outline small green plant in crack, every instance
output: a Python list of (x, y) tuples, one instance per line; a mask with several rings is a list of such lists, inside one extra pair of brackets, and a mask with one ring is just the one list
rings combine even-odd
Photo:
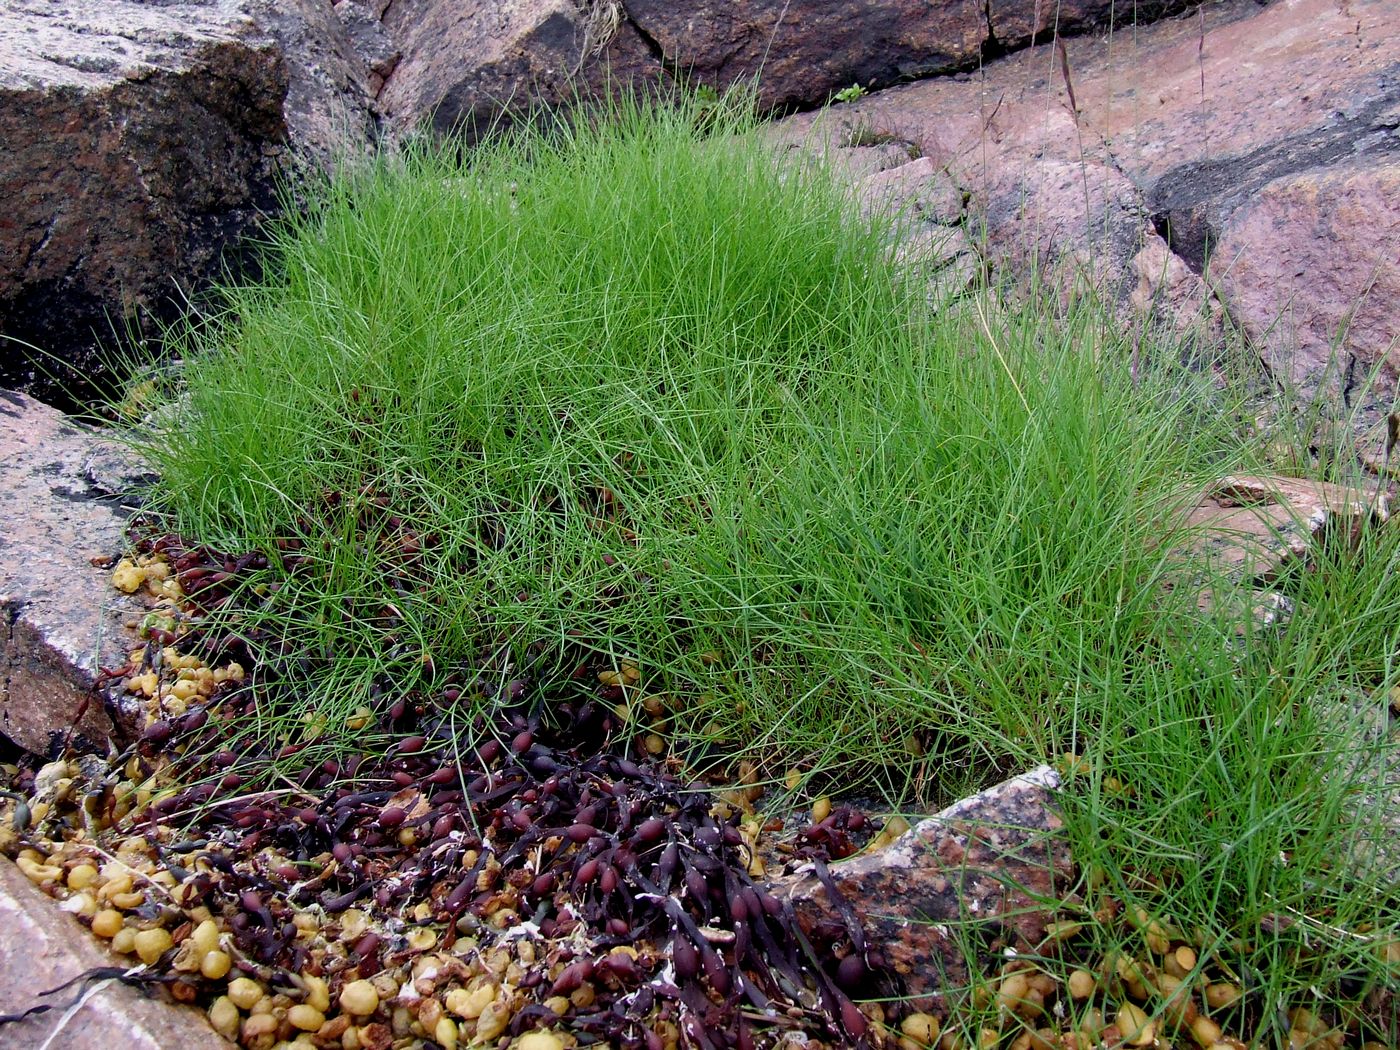
[(869, 92), (857, 82), (845, 88), (838, 90), (832, 97), (834, 102), (839, 103), (853, 103), (864, 97)]

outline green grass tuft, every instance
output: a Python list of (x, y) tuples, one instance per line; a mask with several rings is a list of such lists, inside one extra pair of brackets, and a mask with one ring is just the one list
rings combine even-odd
[[(604, 119), (518, 132), (464, 157), (424, 148), (343, 176), (275, 236), (266, 283), (228, 290), (228, 311), (191, 340), (179, 421), (152, 448), (163, 475), (160, 507), (182, 531), (225, 546), (269, 549), (297, 536), (315, 567), (285, 581), (265, 615), (300, 652), (335, 655), (299, 699), (317, 708), (351, 709), (374, 673), (393, 661), (442, 673), (504, 643), (523, 661), (532, 642), (555, 650), (572, 630), (596, 651), (639, 661), (647, 690), (673, 698), (674, 732), (863, 774), (921, 749), (930, 782), (990, 775), (1055, 743), (1053, 709), (1126, 662), (1159, 629), (1164, 553), (1153, 547), (1182, 488), (1230, 455), (1226, 430), (1192, 426), (1200, 378), (1170, 366), (1134, 380), (1117, 336), (1088, 308), (1052, 327), (1032, 308), (1003, 308), (990, 294), (930, 314), (889, 262), (890, 219), (867, 223), (821, 168), (789, 163), (747, 135), (742, 112), (700, 129), (695, 110), (628, 102)], [(411, 571), (399, 571), (397, 547), (410, 532), (423, 548)]]

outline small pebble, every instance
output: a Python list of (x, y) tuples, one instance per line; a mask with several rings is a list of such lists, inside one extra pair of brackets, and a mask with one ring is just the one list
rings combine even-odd
[(367, 980), (356, 980), (345, 985), (339, 999), (340, 1006), (348, 1013), (358, 1016), (367, 1016), (374, 1013), (379, 1004), (380, 997), (373, 984)]
[(286, 1018), (294, 1027), (307, 1032), (313, 1032), (319, 1029), (325, 1022), (325, 1017), (322, 1011), (309, 1004), (304, 1003), (293, 1006), (287, 1011)]
[(134, 948), (141, 961), (147, 965), (153, 965), (172, 945), (172, 939), (170, 933), (163, 929), (155, 928), (136, 933), (134, 939)]

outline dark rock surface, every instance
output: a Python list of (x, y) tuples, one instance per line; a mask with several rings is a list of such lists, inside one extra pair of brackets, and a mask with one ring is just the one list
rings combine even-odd
[(668, 68), (682, 70), (714, 88), (757, 79), (764, 106), (807, 107), (826, 102), (835, 91), (856, 84), (869, 88), (973, 67), (1004, 52), (1058, 32), (1079, 32), (1113, 22), (1148, 21), (1187, 6), (1187, 0), (1166, 0), (1128, 8), (1103, 0), (1073, 0), (1065, 4), (1030, 0), (952, 0), (934, 5), (918, 0), (834, 4), (824, 0), (751, 0), (745, 3), (711, 0), (679, 5), (665, 0), (624, 0), (625, 14), (660, 54)]
[(569, 0), (502, 0), (463, 5), (455, 0), (398, 0), (384, 13), (383, 26), (403, 54), (385, 80), (377, 101), (386, 120), (398, 132), (410, 131), (427, 123), (439, 131), (462, 130), (472, 139), (485, 132), (505, 114), (523, 115), (540, 107), (571, 103), (577, 96), (600, 93), (609, 82), (643, 85), (660, 83), (661, 64), (618, 5), (607, 0), (582, 5)]
[(352, 31), (358, 27), (324, 0), (243, 0), (242, 7), (259, 32), (273, 40), (286, 68), (288, 87), (282, 109), (294, 158), (321, 167), (332, 166), (340, 157), (363, 154), (376, 135), (372, 80), (376, 52), (367, 36), (368, 26), (356, 37)]
[(1074, 33), (1114, 22), (1145, 21), (1184, 8), (1190, 0), (1162, 0), (1134, 7), (1130, 16), (1107, 0), (1051, 4), (1028, 0), (958, 0), (934, 5), (913, 1), (833, 3), (828, 0), (708, 0), (682, 5), (663, 0), (489, 0), (465, 5), (451, 0), (399, 0), (381, 14), (390, 45), (380, 41), (365, 15), (378, 0), (340, 0), (359, 7), (345, 13), (388, 68), (378, 102), (391, 126), (403, 131), (428, 118), (436, 128), (464, 127), (478, 134), (507, 109), (515, 113), (571, 100), (574, 80), (585, 94), (598, 92), (608, 81), (663, 85), (669, 75), (717, 89), (757, 81), (760, 104), (769, 108), (805, 108), (826, 103), (835, 92), (857, 83), (866, 89), (974, 67), (1010, 48), (1021, 47), (1056, 30)]
[(81, 403), (93, 393), (82, 377), (105, 373), (116, 346), (154, 334), (153, 321), (171, 318), (227, 264), (241, 261), (229, 252), (275, 205), (275, 182), (292, 164), (286, 145), (314, 164), (364, 148), (371, 130), (365, 65), (349, 46), (336, 14), (317, 0), (244, 0), (154, 4), (123, 0), (12, 0), (0, 22), (0, 197), (6, 205), (0, 224), (0, 336), (0, 384), (27, 383), (59, 403)]
[[(52, 371), (51, 392), (75, 381), (73, 372), (96, 369), (100, 344), (149, 308), (168, 301), (214, 268), (224, 246), (255, 223), (259, 207), (267, 205), (274, 160), (267, 154), (285, 136), (281, 104), (286, 88), (286, 70), (275, 46), (248, 26), (237, 4), (151, 6), (133, 3), (50, 3), (16, 0), (0, 25), (0, 195), (7, 204), (0, 225), (0, 332), (65, 358), (40, 360), (39, 375)], [(31, 379), (36, 367), (14, 342), (0, 342), (0, 382)]]

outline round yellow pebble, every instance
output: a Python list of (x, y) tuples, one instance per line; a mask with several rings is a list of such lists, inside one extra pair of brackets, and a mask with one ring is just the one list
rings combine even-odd
[(279, 1024), (278, 1019), (269, 1013), (259, 1013), (249, 1017), (242, 1025), (242, 1040), (246, 1043), (252, 1043), (266, 1036), (274, 1036)]
[(505, 1001), (497, 1000), (488, 1005), (478, 1018), (475, 1036), (477, 1041), (491, 1041), (495, 1039), (504, 1031), (510, 1020), (511, 1014), (510, 1007)]
[(138, 956), (145, 964), (150, 965), (156, 962), (172, 945), (172, 939), (170, 933), (163, 929), (156, 928), (138, 932), (135, 936), (134, 943), (134, 948)]
[(449, 992), (443, 1001), (447, 1010), (462, 1018), (470, 1020), (478, 1019), (495, 998), (497, 990), (494, 984), (486, 983), (471, 989), (455, 989)]
[(114, 937), (123, 927), (124, 921), (122, 913), (114, 909), (104, 909), (93, 916), (91, 927), (93, 933), (98, 936), (109, 939)]
[(1131, 1003), (1122, 1003), (1117, 1011), (1115, 1022), (1124, 1040), (1135, 1046), (1150, 1046), (1155, 1040), (1155, 1027), (1145, 1011)]
[(357, 1016), (367, 1016), (374, 1013), (378, 1007), (380, 998), (378, 992), (370, 981), (361, 979), (346, 984), (342, 990), (339, 1000), (340, 1007), (347, 1013)]
[(1069, 976), (1067, 982), (1071, 997), (1077, 1000), (1088, 999), (1094, 992), (1097, 985), (1096, 979), (1092, 973), (1083, 969), (1075, 969)]
[(303, 1003), (291, 1007), (287, 1012), (286, 1017), (288, 1022), (301, 1031), (313, 1032), (319, 1029), (325, 1022), (324, 1014), (313, 1006)]
[(900, 1024), (900, 1031), (906, 1037), (926, 1046), (933, 1046), (937, 1041), (940, 1034), (940, 1022), (937, 1018), (927, 1013), (917, 1012), (907, 1016)]

